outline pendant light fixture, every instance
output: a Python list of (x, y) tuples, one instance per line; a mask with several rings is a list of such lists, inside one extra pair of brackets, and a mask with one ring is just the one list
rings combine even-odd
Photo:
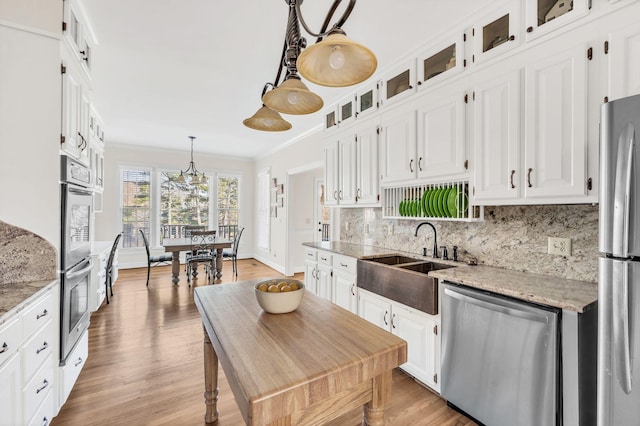
[[(188, 136), (191, 140), (191, 160), (187, 169), (184, 171), (181, 170), (180, 174), (177, 179), (177, 182), (184, 183), (188, 178), (189, 183), (194, 184), (206, 184), (207, 180), (204, 172), (200, 172), (196, 168), (193, 158), (193, 142), (196, 136)], [(201, 176), (197, 176), (199, 172)]]
[[(365, 80), (375, 72), (377, 65), (376, 57), (369, 49), (349, 39), (342, 28), (354, 8), (356, 0), (350, 0), (341, 18), (327, 31), (334, 14), (342, 0), (334, 0), (319, 33), (311, 32), (301, 15), (300, 6), (303, 0), (285, 0), (289, 7), (289, 13), (284, 44), (277, 75), (274, 83), (266, 83), (262, 93), (263, 106), (251, 117), (243, 121), (244, 125), (253, 129), (267, 131), (279, 131), (291, 129), (291, 124), (284, 120), (278, 113), (297, 115), (315, 113), (323, 107), (323, 99), (309, 90), (299, 75), (314, 83), (330, 87), (342, 87), (356, 84)], [(311, 36), (318, 37), (316, 44), (306, 49), (306, 40), (300, 33), (300, 23)], [(280, 83), (281, 73), (286, 67), (286, 75)], [(268, 87), (273, 88), (267, 92)]]

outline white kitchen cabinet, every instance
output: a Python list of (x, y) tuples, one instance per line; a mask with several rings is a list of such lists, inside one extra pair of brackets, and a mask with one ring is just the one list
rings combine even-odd
[(584, 16), (588, 13), (591, 2), (591, 0), (525, 0), (525, 14), (526, 40), (529, 41), (568, 24)]
[(350, 132), (346, 133), (342, 133), (339, 138), (338, 169), (338, 179), (339, 183), (338, 192), (338, 204), (342, 204), (351, 205), (355, 204), (357, 200), (356, 196), (357, 186), (356, 175), (357, 177), (356, 156), (356, 135)]
[(85, 364), (88, 357), (88, 336), (89, 332), (87, 329), (83, 334), (74, 348), (67, 358), (66, 364), (61, 368), (59, 391), (60, 399), (60, 406), (62, 406), (66, 401), (81, 371)]
[(502, 2), (500, 5), (479, 18), (477, 22), (473, 24), (471, 31), (471, 38), (473, 47), (472, 52), (471, 62), (476, 64), (484, 62), (517, 47), (520, 43), (520, 2)]
[[(89, 312), (94, 312), (99, 309), (106, 297), (106, 268), (111, 248), (113, 243), (108, 241), (93, 241), (90, 255), (92, 260), (93, 265), (90, 277), (89, 288), (89, 301), (88, 306)], [(115, 256), (114, 257), (114, 264), (117, 264)]]
[(17, 317), (0, 326), (0, 414), (0, 426), (11, 426), (20, 424), (22, 400), (20, 357), (18, 353), (18, 349), (21, 342), (21, 324)]
[(465, 175), (467, 170), (465, 127), (465, 93), (454, 84), (432, 92), (425, 96), (421, 96), (417, 109), (417, 157), (416, 170), (418, 178), (437, 179), (455, 179)]
[(325, 132), (331, 132), (337, 129), (339, 120), (338, 117), (338, 109), (337, 104), (328, 109), (324, 111), (324, 122), (323, 124)]
[(339, 186), (339, 141), (336, 137), (329, 140), (331, 141), (325, 143), (324, 153), (325, 157), (325, 206), (332, 206), (337, 205), (339, 200), (338, 196)]
[(304, 283), (306, 291), (310, 292), (317, 295), (317, 277), (316, 273), (317, 267), (317, 250), (308, 247), (304, 247), (305, 254), (304, 269), (305, 267), (304, 276)]
[(629, 16), (633, 23), (618, 30), (610, 34), (608, 46), (609, 75), (608, 76), (608, 96), (609, 100), (614, 100), (628, 96), (640, 94), (640, 57), (640, 28), (635, 17)]
[(530, 55), (531, 59), (525, 67), (524, 160), (521, 175), (525, 180), (520, 183), (524, 189), (524, 198), (542, 198), (582, 196), (587, 195), (587, 77), (587, 47), (581, 44), (569, 50), (551, 53), (546, 49), (538, 49), (539, 57)]
[(356, 115), (357, 119), (360, 119), (378, 111), (379, 104), (378, 95), (378, 85), (376, 82), (373, 86), (365, 87), (360, 90), (356, 93)]
[(520, 96), (521, 80), (521, 70), (517, 69), (506, 74), (492, 77), (474, 86), (474, 113), (473, 130), (474, 152), (474, 182), (472, 194), (475, 204), (481, 204), (486, 200), (499, 201), (504, 204), (519, 197), (519, 185), (515, 185), (520, 176), (516, 175), (519, 171), (521, 106)]
[(82, 88), (79, 76), (76, 75), (71, 68), (63, 64), (61, 69), (62, 75), (61, 81), (62, 85), (62, 117), (61, 140), (61, 149), (75, 158), (79, 158), (82, 146), (82, 142), (78, 135), (79, 123), (79, 113)]
[(343, 126), (348, 125), (355, 121), (356, 117), (356, 93), (350, 95), (345, 99), (339, 103), (338, 108), (339, 118), (338, 125)]
[(356, 151), (355, 155), (356, 183), (356, 204), (360, 206), (375, 206), (380, 205), (379, 153), (378, 137), (379, 129), (377, 118), (359, 123), (356, 129)]
[(381, 154), (380, 163), (382, 184), (392, 184), (414, 180), (417, 167), (416, 150), (416, 112), (414, 104), (409, 104), (384, 113), (380, 120), (380, 136)]
[(358, 288), (358, 315), (362, 318), (404, 339), (407, 343), (407, 362), (399, 367), (409, 374), (438, 392), (440, 388), (438, 379), (440, 372), (440, 350), (439, 323), (436, 318), (363, 289)]
[(333, 258), (332, 281), (332, 286), (333, 302), (337, 305), (352, 312), (352, 313), (357, 314), (358, 305), (357, 300), (357, 281), (356, 283), (357, 274), (356, 270), (357, 264), (357, 260), (351, 257), (334, 254)]
[(418, 92), (427, 90), (440, 83), (458, 74), (464, 70), (465, 66), (465, 51), (464, 34), (460, 32), (454, 35), (446, 37), (440, 42), (436, 42), (418, 56), (417, 79)]
[(416, 60), (413, 58), (399, 64), (385, 74), (378, 84), (379, 101), (381, 106), (385, 108), (395, 103), (406, 99), (416, 92), (417, 81), (416, 72)]
[(317, 280), (317, 290), (316, 295), (331, 301), (333, 300), (332, 293), (332, 265), (333, 253), (320, 250), (318, 252), (318, 264), (316, 272)]

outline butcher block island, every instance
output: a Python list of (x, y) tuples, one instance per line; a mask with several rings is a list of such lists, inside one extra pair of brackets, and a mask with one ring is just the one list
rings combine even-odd
[(233, 283), (196, 288), (194, 299), (205, 329), (204, 344), (206, 423), (214, 423), (217, 419), (217, 368), (219, 360), (232, 389), (236, 401), (247, 425), (284, 425), (323, 424), (359, 406), (363, 406), (363, 424), (384, 425), (384, 408), (390, 400), (393, 369), (407, 361), (406, 342), (326, 300), (306, 292), (300, 305), (295, 311), (285, 314), (268, 314), (259, 307), (254, 294), (254, 286), (265, 278)]

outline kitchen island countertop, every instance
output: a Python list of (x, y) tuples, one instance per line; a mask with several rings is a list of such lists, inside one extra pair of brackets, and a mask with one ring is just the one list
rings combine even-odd
[(35, 298), (39, 296), (40, 291), (48, 288), (56, 284), (58, 280), (46, 280), (30, 282), (13, 283), (0, 284), (0, 325), (27, 306)]
[(304, 246), (310, 247), (360, 259), (364, 259), (395, 254), (400, 254), (422, 260), (453, 265), (453, 268), (443, 269), (429, 272), (429, 276), (443, 280), (449, 281), (531, 302), (582, 313), (596, 306), (597, 298), (597, 283), (575, 280), (546, 275), (529, 273), (482, 265), (471, 266), (461, 262), (445, 261), (441, 259), (434, 260), (429, 257), (423, 257), (414, 253), (407, 253), (400, 250), (370, 246), (354, 243), (336, 241), (326, 242), (303, 243)]

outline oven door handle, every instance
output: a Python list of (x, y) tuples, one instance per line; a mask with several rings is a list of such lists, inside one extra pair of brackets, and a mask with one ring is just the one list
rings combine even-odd
[(78, 271), (72, 273), (68, 273), (66, 276), (67, 279), (72, 279), (86, 274), (91, 270), (93, 266), (93, 262), (92, 259), (88, 259), (88, 266)]

